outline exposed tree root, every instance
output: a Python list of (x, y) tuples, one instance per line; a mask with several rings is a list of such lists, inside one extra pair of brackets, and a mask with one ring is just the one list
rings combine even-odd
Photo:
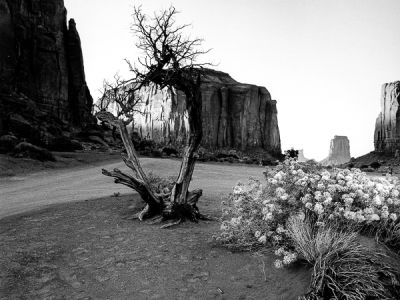
[[(115, 182), (130, 187), (138, 193), (146, 204), (142, 210), (125, 219), (139, 219), (140, 221), (153, 218), (153, 222), (160, 222), (174, 220), (172, 223), (167, 224), (162, 228), (167, 228), (181, 223), (187, 220), (194, 222), (201, 220), (211, 220), (211, 218), (200, 213), (198, 208), (197, 203), (202, 194), (202, 189), (197, 189), (192, 191), (188, 191), (194, 168), (195, 162), (194, 154), (200, 143), (201, 139), (201, 116), (197, 106), (195, 106), (192, 102), (188, 108), (189, 115), (193, 117), (190, 119), (191, 131), (179, 174), (171, 193), (155, 193), (146, 175), (141, 166), (135, 149), (125, 126), (122, 121), (115, 118), (112, 114), (105, 112), (98, 112), (97, 117), (101, 120), (110, 123), (118, 127), (128, 155), (122, 157), (126, 165), (134, 172), (131, 176), (117, 169), (110, 171), (103, 169), (102, 173), (107, 176), (113, 177)], [(196, 101), (200, 101), (202, 95), (196, 94)]]
[(179, 220), (173, 221), (171, 222), (161, 226), (160, 228), (163, 229), (170, 228), (179, 224), (182, 222), (182, 219), (177, 219)]

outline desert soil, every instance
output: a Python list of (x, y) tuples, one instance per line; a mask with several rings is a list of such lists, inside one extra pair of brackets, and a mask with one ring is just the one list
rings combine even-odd
[[(101, 175), (101, 165), (82, 169), (42, 171), (17, 178), (1, 178), (0, 185), (2, 193), (0, 211), (8, 211), (2, 216), (35, 208), (39, 210), (6, 217), (0, 220), (0, 299), (294, 299), (305, 292), (309, 283), (310, 271), (304, 267), (286, 270), (278, 270), (272, 267), (274, 257), (271, 252), (262, 259), (248, 252), (234, 253), (212, 242), (212, 236), (218, 231), (219, 223), (215, 221), (195, 223), (187, 222), (171, 229), (159, 229), (159, 225), (152, 225), (142, 222), (122, 219), (126, 214), (143, 204), (137, 196), (124, 187), (112, 183), (112, 179)], [(200, 210), (215, 217), (219, 217), (221, 197), (231, 191), (233, 185), (240, 179), (245, 179), (251, 176), (261, 177), (263, 169), (255, 166), (238, 166), (215, 164), (196, 164), (192, 187), (203, 187), (204, 194), (200, 201)], [(177, 160), (144, 158), (143, 163), (144, 167), (164, 176), (176, 174), (179, 164)], [(107, 168), (122, 167), (121, 162), (106, 165)], [(43, 204), (67, 202), (44, 207)], [(111, 196), (117, 191), (122, 193), (119, 197)]]

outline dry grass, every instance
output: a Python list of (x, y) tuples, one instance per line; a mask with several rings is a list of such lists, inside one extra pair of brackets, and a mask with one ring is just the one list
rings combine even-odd
[(293, 217), (288, 222), (287, 227), (296, 249), (301, 256), (314, 266), (309, 292), (300, 299), (308, 300), (321, 299), (345, 299), (352, 300), (375, 299), (400, 299), (400, 271), (393, 266), (387, 254), (381, 251), (372, 250), (359, 243), (357, 233), (349, 233), (341, 231), (334, 227), (327, 226), (313, 229), (309, 222), (299, 217)]

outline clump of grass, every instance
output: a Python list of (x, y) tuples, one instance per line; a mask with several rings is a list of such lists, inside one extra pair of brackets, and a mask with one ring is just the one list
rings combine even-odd
[(155, 192), (158, 193), (166, 193), (164, 194), (170, 193), (175, 183), (176, 182), (175, 177), (171, 176), (167, 177), (161, 177), (151, 172), (149, 172), (147, 176), (150, 184)]
[(292, 239), (293, 245), (300, 255), (302, 257), (308, 262), (312, 264), (320, 257), (332, 249), (345, 248), (349, 246), (349, 244), (357, 238), (357, 233), (346, 233), (335, 230), (332, 226), (317, 227), (313, 227), (309, 221), (299, 216), (288, 218), (287, 224), (287, 228), (289, 235)]
[(381, 230), (377, 231), (375, 235), (376, 235), (377, 239), (382, 242), (393, 251), (399, 255), (400, 255), (400, 222), (397, 223), (387, 228), (381, 228)]
[(372, 251), (359, 243), (357, 233), (342, 232), (333, 226), (328, 225), (314, 229), (307, 220), (300, 217), (293, 217), (288, 220), (287, 229), (296, 250), (304, 259), (314, 266), (309, 292), (299, 299), (305, 300), (332, 299), (362, 300), (367, 299), (400, 299), (400, 271), (391, 264), (388, 256), (380, 251)]

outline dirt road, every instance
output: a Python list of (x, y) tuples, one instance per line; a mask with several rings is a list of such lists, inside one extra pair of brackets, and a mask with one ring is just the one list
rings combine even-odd
[[(112, 178), (101, 175), (101, 168), (111, 169), (116, 168), (127, 169), (122, 162), (87, 168), (80, 167), (71, 169), (44, 171), (21, 177), (0, 178), (0, 218), (7, 216), (32, 210), (51, 204), (92, 199), (108, 196), (118, 192), (122, 194), (132, 193), (132, 190), (122, 185), (115, 185)], [(230, 192), (234, 184), (239, 180), (246, 180), (249, 176), (262, 177), (263, 168), (258, 166), (221, 164), (211, 164), (197, 163), (191, 188), (202, 188), (204, 196), (218, 196)], [(161, 176), (177, 175), (180, 164), (180, 160), (147, 158), (141, 158), (142, 164), (146, 171), (151, 171)]]

